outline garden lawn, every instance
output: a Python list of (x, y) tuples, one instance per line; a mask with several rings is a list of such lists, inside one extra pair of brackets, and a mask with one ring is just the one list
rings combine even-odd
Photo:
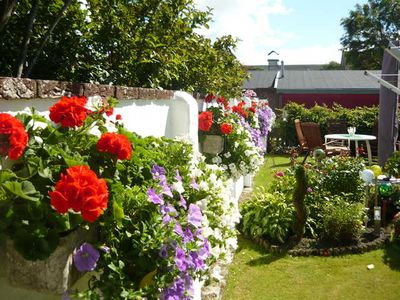
[[(400, 246), (393, 243), (380, 250), (358, 255), (348, 255), (337, 257), (293, 257), (286, 255), (269, 254), (263, 249), (249, 240), (239, 237), (239, 246), (233, 262), (229, 269), (227, 284), (223, 299), (227, 300), (244, 299), (361, 299), (400, 299)], [(274, 160), (268, 156), (260, 171), (255, 178), (255, 186), (267, 186), (276, 171), (282, 171), (289, 166), (289, 158), (282, 156), (275, 156)], [(367, 265), (374, 264), (374, 269), (368, 270)]]

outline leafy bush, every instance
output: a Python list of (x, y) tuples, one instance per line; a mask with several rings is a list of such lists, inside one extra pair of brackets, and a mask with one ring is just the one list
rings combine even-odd
[(359, 172), (365, 169), (365, 165), (361, 159), (350, 157), (335, 156), (321, 161), (320, 170), (321, 174), (320, 178), (321, 190), (332, 195), (336, 195), (347, 194), (350, 202), (358, 202), (363, 199), (364, 193), (363, 183), (360, 177)]
[(384, 167), (384, 171), (388, 173), (389, 176), (393, 176), (397, 178), (400, 177), (400, 151), (396, 151), (390, 156), (386, 162)]
[(282, 243), (287, 239), (293, 220), (294, 208), (290, 198), (285, 197), (283, 193), (268, 193), (264, 188), (260, 188), (254, 195), (251, 200), (244, 203), (241, 208), (242, 219), (241, 226), (243, 232), (253, 237), (262, 237), (274, 242), (278, 241)]
[(321, 239), (325, 241), (331, 243), (343, 245), (351, 244), (357, 241), (361, 236), (363, 229), (363, 223), (362, 223), (364, 215), (363, 205), (360, 203), (347, 203), (346, 200), (339, 196), (335, 196), (331, 201), (326, 202), (323, 208), (323, 218)]
[(345, 108), (337, 104), (330, 108), (326, 106), (322, 106), (316, 105), (309, 109), (305, 108), (304, 105), (292, 102), (290, 102), (282, 109), (276, 120), (275, 130), (280, 136), (282, 145), (277, 145), (277, 147), (288, 146), (294, 146), (298, 144), (295, 131), (294, 120), (298, 119), (304, 122), (314, 122), (320, 125), (322, 135), (326, 134), (328, 121), (333, 120), (341, 120), (347, 122), (349, 125), (357, 127), (357, 133), (371, 134), (373, 126), (377, 120), (378, 112), (378, 106), (368, 107), (358, 107), (351, 109)]

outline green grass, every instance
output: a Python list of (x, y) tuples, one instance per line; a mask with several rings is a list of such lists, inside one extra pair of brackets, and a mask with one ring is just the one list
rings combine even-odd
[(290, 166), (290, 161), (288, 156), (278, 155), (267, 155), (264, 164), (256, 175), (254, 179), (254, 188), (263, 186), (267, 187), (271, 182), (274, 175), (277, 171), (282, 171)]
[[(229, 270), (227, 285), (223, 299), (227, 300), (244, 299), (282, 299), (286, 300), (297, 299), (400, 299), (400, 246), (392, 245), (383, 250), (378, 250), (359, 255), (349, 255), (338, 257), (295, 257), (269, 254), (252, 242), (239, 237), (239, 248), (235, 256), (234, 261)], [(374, 264), (375, 268), (371, 270), (366, 269), (368, 264)]]
[[(325, 299), (400, 299), (400, 245), (390, 244), (384, 249), (358, 255), (349, 255), (337, 257), (292, 257), (288, 255), (279, 255), (266, 253), (266, 251), (249, 240), (239, 237), (239, 246), (233, 262), (229, 269), (227, 284), (224, 294), (223, 300), (262, 299)], [(267, 156), (264, 164), (255, 178), (254, 186), (268, 186), (273, 178), (273, 174), (277, 171), (284, 171), (289, 165), (289, 157), (275, 155), (273, 159)], [(375, 268), (371, 270), (366, 269), (368, 264), (374, 264)]]

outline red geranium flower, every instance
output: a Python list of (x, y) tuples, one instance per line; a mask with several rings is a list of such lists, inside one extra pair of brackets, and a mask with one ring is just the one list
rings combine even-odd
[(86, 166), (75, 166), (67, 169), (65, 174), (61, 174), (61, 179), (56, 183), (55, 190), (49, 193), (51, 201), (51, 205), (55, 208), (58, 213), (63, 214), (72, 209), (76, 212), (80, 212), (83, 219), (89, 222), (95, 221), (107, 207), (108, 197), (108, 193), (106, 181), (97, 177), (96, 173), (91, 170)]
[(116, 120), (122, 120), (122, 116), (119, 114), (116, 115)]
[(132, 148), (131, 144), (129, 140), (126, 136), (122, 134), (112, 133), (104, 133), (101, 137), (97, 143), (97, 150), (101, 152), (107, 152), (116, 155), (118, 159), (123, 160), (128, 160), (131, 158)]
[(230, 134), (232, 131), (232, 125), (228, 123), (223, 123), (220, 125), (220, 129), (222, 133), (223, 134)]
[(199, 129), (203, 131), (207, 131), (207, 132), (211, 129), (213, 121), (213, 117), (212, 112), (208, 111), (204, 112), (201, 112), (198, 117), (199, 127)]
[(58, 102), (49, 109), (50, 113), (49, 117), (53, 122), (57, 123), (61, 123), (61, 127), (69, 127), (82, 126), (83, 122), (86, 118), (90, 112), (85, 106), (87, 102), (87, 98), (83, 96), (79, 97), (62, 97), (60, 101)]
[(28, 135), (25, 129), (23, 124), (17, 119), (11, 115), (6, 113), (0, 113), (0, 155), (8, 155), (8, 158), (12, 160), (17, 160), (23, 153), (28, 141)]
[(215, 97), (212, 93), (210, 94), (209, 94), (205, 97), (205, 101), (206, 103), (210, 103)]

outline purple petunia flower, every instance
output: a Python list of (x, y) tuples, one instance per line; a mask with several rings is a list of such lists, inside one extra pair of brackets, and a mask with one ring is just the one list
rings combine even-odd
[(76, 268), (79, 272), (91, 271), (95, 269), (97, 264), (97, 262), (100, 256), (99, 252), (90, 244), (88, 243), (83, 243), (79, 249), (74, 251), (73, 258), (74, 264)]
[(190, 263), (191, 267), (192, 267), (196, 270), (204, 269), (205, 265), (203, 259), (200, 257), (199, 257), (198, 253), (194, 251), (190, 251), (189, 255), (190, 261), (191, 259)]
[(168, 256), (168, 247), (167, 245), (163, 245), (161, 248), (159, 253), (160, 257), (165, 258), (169, 257)]
[(189, 208), (188, 222), (197, 228), (201, 226), (202, 217), (202, 213), (201, 212), (200, 207), (195, 204), (191, 204), (190, 203)]
[(193, 280), (189, 275), (185, 274), (183, 276), (179, 278), (161, 293), (160, 298), (162, 300), (190, 300), (194, 292), (193, 285)]
[(210, 256), (210, 248), (209, 244), (208, 239), (204, 239), (204, 244), (202, 248), (200, 248), (198, 253), (200, 258), (204, 259), (203, 260)]
[(166, 173), (165, 169), (162, 167), (155, 164), (152, 167), (151, 172), (153, 176), (153, 179), (157, 179), (164, 178)]
[(201, 190), (200, 189), (195, 179), (196, 178), (192, 178), (192, 180), (191, 184), (192, 188), (196, 190), (197, 191)]
[(176, 210), (172, 205), (168, 204), (166, 205), (161, 205), (160, 209), (161, 213), (163, 216), (163, 223), (166, 224), (170, 223), (172, 219), (178, 216), (178, 212)]
[(150, 188), (147, 191), (147, 196), (148, 196), (150, 201), (155, 204), (162, 205), (164, 204), (164, 201), (160, 195), (156, 193), (154, 189)]
[(187, 209), (187, 204), (185, 198), (181, 195), (180, 194), (180, 198), (179, 205), (181, 206), (185, 209)]
[(176, 174), (175, 178), (178, 182), (182, 182), (182, 178), (179, 172), (179, 170), (176, 170)]
[(160, 179), (160, 185), (163, 189), (162, 193), (172, 198), (173, 196), (172, 191), (170, 187), (167, 183), (166, 178), (162, 178), (164, 179)]
[(177, 267), (179, 271), (184, 272), (187, 270), (187, 263), (186, 256), (184, 250), (179, 247), (176, 247), (175, 252), (175, 256), (174, 260)]

